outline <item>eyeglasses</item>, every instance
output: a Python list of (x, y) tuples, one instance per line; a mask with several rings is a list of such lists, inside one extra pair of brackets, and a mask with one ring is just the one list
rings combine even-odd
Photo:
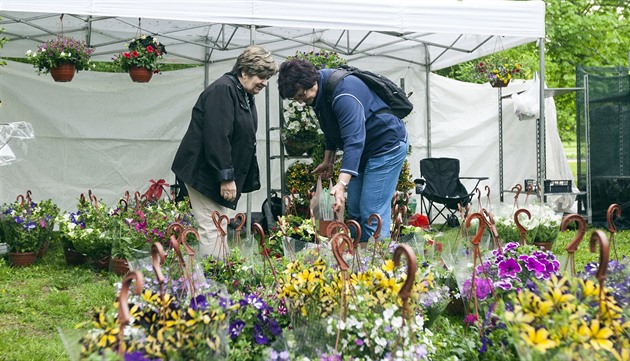
[(292, 98), (294, 100), (300, 102), (305, 102), (306, 94), (306, 90), (300, 88)]

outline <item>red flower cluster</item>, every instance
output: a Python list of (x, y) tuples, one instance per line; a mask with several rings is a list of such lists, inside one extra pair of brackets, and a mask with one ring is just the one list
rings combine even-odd
[(425, 215), (416, 213), (416, 214), (412, 215), (409, 221), (409, 225), (417, 227), (420, 227), (424, 229), (428, 229), (430, 227), (428, 218)]

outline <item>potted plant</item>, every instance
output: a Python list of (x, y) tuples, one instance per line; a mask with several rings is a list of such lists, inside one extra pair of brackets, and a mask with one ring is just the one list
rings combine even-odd
[(29, 50), (26, 54), (27, 59), (37, 70), (38, 74), (46, 74), (50, 73), (55, 81), (60, 82), (66, 82), (71, 81), (75, 73), (82, 70), (88, 70), (93, 67), (90, 59), (94, 49), (89, 47), (85, 42), (70, 37), (60, 36), (41, 44), (35, 52)]
[(485, 82), (489, 82), (492, 87), (504, 87), (508, 85), (511, 79), (516, 78), (524, 78), (525, 72), (521, 64), (519, 63), (507, 60), (497, 57), (489, 57), (484, 61), (479, 61), (474, 66), (474, 72), (476, 79)]
[(318, 122), (314, 110), (310, 107), (303, 103), (293, 100), (289, 100), (285, 106), (283, 111), (284, 121), (284, 125), (281, 131), (281, 135), (287, 156), (300, 156), (311, 151), (318, 144), (318, 138), (322, 136), (323, 132), (319, 128)]
[(114, 63), (118, 65), (123, 71), (128, 72), (134, 82), (148, 82), (154, 73), (160, 73), (158, 61), (162, 59), (163, 55), (167, 53), (164, 46), (154, 36), (142, 36), (132, 40), (127, 46), (129, 51), (121, 53), (114, 58)]
[(0, 217), (0, 225), (4, 239), (8, 246), (9, 250), (9, 261), (16, 266), (25, 266), (34, 263), (38, 255), (42, 256), (52, 235), (54, 225), (54, 221), (59, 211), (58, 207), (50, 199), (38, 203), (34, 202), (27, 198), (27, 202), (23, 199), (10, 204), (3, 205)]
[[(306, 153), (313, 157), (312, 153), (323, 153), (323, 133), (319, 128), (318, 122), (315, 113), (311, 107), (299, 102), (292, 100), (288, 100), (285, 104), (283, 113), (284, 117), (284, 125), (281, 134), (287, 155), (292, 156), (300, 156)], [(295, 58), (309, 61), (318, 69), (331, 68), (335, 68), (348, 62), (339, 56), (337, 52), (330, 52), (323, 49), (317, 52), (296, 52), (296, 56), (288, 56), (287, 61)]]

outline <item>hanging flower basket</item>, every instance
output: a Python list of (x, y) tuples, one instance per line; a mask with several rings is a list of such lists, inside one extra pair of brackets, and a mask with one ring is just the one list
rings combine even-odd
[(128, 72), (134, 82), (145, 83), (149, 81), (154, 73), (159, 73), (159, 65), (158, 61), (162, 59), (166, 51), (165, 47), (153, 36), (143, 36), (132, 40), (127, 46), (129, 51), (121, 53), (113, 58), (113, 63), (120, 67), (124, 71)]
[(309, 152), (317, 145), (313, 142), (304, 141), (289, 137), (284, 138), (284, 145), (287, 156), (301, 156)]
[(134, 67), (129, 69), (129, 74), (133, 82), (144, 83), (146, 83), (150, 81), (152, 77), (153, 73), (153, 72), (146, 68), (142, 67)]
[(56, 67), (50, 69), (50, 73), (55, 82), (68, 82), (72, 80), (76, 71), (75, 65), (71, 63), (63, 63)]
[(492, 87), (496, 88), (500, 88), (507, 87), (510, 82), (510, 79), (503, 81), (499, 79), (496, 79), (496, 80), (490, 83)]
[(29, 63), (33, 64), (39, 74), (45, 74), (50, 73), (56, 82), (68, 82), (73, 79), (75, 72), (83, 70), (88, 70), (93, 67), (90, 59), (94, 49), (87, 46), (86, 42), (69, 37), (61, 36), (50, 40), (40, 45), (37, 51), (27, 51), (26, 56)]

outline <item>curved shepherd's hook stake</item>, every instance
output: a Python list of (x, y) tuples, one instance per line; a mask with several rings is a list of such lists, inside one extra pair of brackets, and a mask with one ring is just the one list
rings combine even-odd
[(123, 355), (126, 349), (124, 341), (124, 328), (128, 323), (130, 319), (130, 315), (128, 302), (129, 294), (129, 288), (131, 287), (131, 283), (135, 280), (134, 294), (138, 295), (142, 292), (143, 284), (143, 279), (142, 274), (138, 271), (134, 270), (127, 273), (123, 280), (118, 299), (118, 315), (117, 320), (120, 325), (120, 330), (118, 334), (119, 345), (118, 352), (119, 355)]
[(285, 195), (282, 197), (282, 201), (284, 205), (286, 215), (297, 215), (296, 211), (294, 201), (293, 193)]
[(349, 269), (349, 265), (347, 263), (343, 258), (344, 245), (346, 246), (349, 253), (353, 253), (353, 247), (352, 240), (348, 234), (342, 233), (336, 233), (331, 239), (331, 244), (333, 253), (336, 260), (339, 266), (342, 271), (346, 271)]
[(31, 196), (32, 194), (31, 190), (27, 190), (26, 193), (26, 200), (28, 205), (30, 206), (31, 202), (32, 204), (32, 200)]
[(124, 211), (126, 212), (128, 208), (128, 203), (125, 199), (121, 198), (118, 203), (120, 208)]
[(353, 248), (356, 250), (359, 246), (362, 233), (360, 224), (357, 221), (353, 220), (349, 220), (345, 223), (349, 231), (351, 226), (355, 231), (355, 236), (353, 242)]
[(596, 278), (599, 282), (599, 293), (600, 317), (604, 316), (603, 315), (602, 305), (605, 300), (605, 288), (604, 284), (606, 276), (606, 272), (609, 260), (609, 244), (608, 240), (605, 235), (601, 230), (595, 230), (592, 234), (590, 240), (590, 252), (593, 253), (597, 252), (597, 245), (599, 244), (600, 247), (599, 262), (598, 270), (596, 274)]
[[(254, 235), (258, 234), (260, 236), (259, 245), (261, 250), (260, 254), (264, 257), (263, 262), (263, 266), (266, 259), (273, 273), (273, 276), (277, 286), (279, 282), (276, 271), (272, 262), (268, 251), (267, 251), (265, 239), (265, 235), (264, 231), (262, 227), (259, 223), (254, 223), (252, 227), (253, 227)], [(266, 271), (263, 269), (264, 275), (266, 275)]]
[(489, 186), (487, 184), (484, 188), (486, 191), (486, 208), (489, 209), (490, 209), (490, 196), (491, 190)]
[(616, 245), (614, 240), (614, 236), (617, 230), (614, 224), (614, 215), (618, 218), (621, 216), (621, 207), (617, 204), (611, 204), (607, 211), (607, 217), (608, 229), (610, 233), (609, 242), (612, 246), (614, 254), (615, 260), (619, 260), (616, 249)]
[(493, 246), (497, 248), (501, 251), (502, 245), (500, 238), (492, 212), (482, 208), (480, 213), (482, 214), (485, 222), (491, 234), (493, 241)]
[(406, 244), (399, 244), (395, 250), (393, 255), (394, 267), (396, 268), (400, 266), (400, 257), (405, 254), (407, 266), (407, 274), (406, 279), (398, 294), (402, 301), (402, 309), (403, 319), (411, 322), (411, 311), (409, 308), (408, 300), (411, 294), (415, 279), (417, 268), (417, 262), (415, 254), (412, 248)]
[(477, 195), (478, 205), (479, 210), (480, 210), (484, 207), (482, 207), (481, 198), (481, 190), (479, 188), (475, 188), (474, 191)]
[(518, 209), (519, 208), (518, 203), (518, 198), (521, 192), (522, 188), (520, 184), (518, 184), (511, 188), (511, 192), (512, 191), (516, 193), (514, 197), (514, 207)]
[(382, 220), (379, 214), (373, 213), (368, 217), (367, 224), (371, 226), (372, 225), (372, 221), (375, 220), (376, 222), (376, 228), (372, 236), (375, 240), (379, 238), (380, 237), (380, 233), (382, 226)]
[(335, 234), (342, 232), (349, 235), (349, 230), (347, 225), (342, 222), (338, 221), (332, 221), (328, 226), (326, 231), (328, 235), (332, 238)]
[(163, 299), (165, 294), (164, 289), (165, 278), (161, 269), (161, 264), (165, 263), (166, 254), (161, 243), (156, 241), (151, 248), (152, 265), (160, 290), (160, 298)]
[(180, 235), (180, 242), (184, 247), (187, 252), (187, 253), (191, 259), (195, 256), (195, 252), (193, 248), (188, 244), (187, 239), (188, 234), (193, 234), (196, 238), (197, 241), (199, 241), (200, 237), (197, 230), (194, 228), (190, 227), (186, 227)]
[[(479, 315), (479, 309), (476, 289), (477, 267), (477, 260), (479, 264), (483, 264), (483, 260), (481, 256), (481, 252), (479, 246), (483, 235), (485, 231), (485, 217), (480, 213), (476, 212), (470, 214), (466, 219), (465, 223), (467, 228), (470, 228), (472, 219), (478, 219), (478, 227), (476, 232), (471, 241), (473, 245), (473, 262), (471, 284), (471, 289), (470, 291), (474, 306), (475, 314), (477, 316), (479, 332), (482, 333)], [(498, 300), (493, 288), (490, 288), (496, 300)], [(486, 279), (490, 279), (489, 278), (486, 272)]]
[(167, 227), (166, 232), (167, 237), (169, 237), (173, 235), (177, 238), (179, 238), (181, 234), (184, 230), (184, 226), (180, 223), (179, 222), (176, 222), (172, 223)]
[(372, 225), (372, 221), (375, 220), (376, 222), (376, 228), (372, 236), (374, 240), (374, 246), (372, 256), (371, 265), (373, 265), (376, 258), (376, 255), (378, 247), (380, 242), (379, 241), (380, 233), (382, 226), (382, 220), (379, 214), (373, 213), (368, 218), (367, 223), (370, 227)]
[(237, 225), (235, 228), (235, 244), (238, 245), (240, 244), (240, 234), (242, 230), (246, 223), (246, 216), (244, 213), (240, 212), (235, 215), (234, 220)]
[[(349, 235), (344, 233), (337, 233), (330, 239), (333, 253), (341, 272), (341, 291), (340, 314), (340, 320), (345, 321), (347, 304), (347, 299), (346, 295), (348, 287), (347, 286), (349, 264), (343, 259), (344, 244), (349, 252), (353, 251), (352, 241)], [(339, 344), (340, 329), (338, 329), (335, 347), (337, 351)]]
[(567, 265), (565, 264), (565, 269), (566, 271), (566, 266), (570, 265), (571, 276), (575, 276), (576, 275), (574, 258), (574, 254), (577, 250), (586, 233), (587, 224), (585, 219), (581, 215), (577, 214), (569, 214), (563, 218), (560, 227), (560, 231), (566, 231), (569, 224), (575, 221), (578, 225), (578, 231), (572, 240), (567, 245), (565, 249), (568, 253)]
[(484, 217), (481, 213), (475, 212), (469, 215), (466, 219), (465, 223), (467, 228), (470, 228), (471, 223), (472, 219), (478, 219), (479, 223), (478, 226), (477, 231), (471, 241), (473, 245), (478, 247), (481, 241), (481, 239), (485, 230), (485, 221)]
[(526, 229), (520, 222), (520, 214), (525, 214), (531, 221), (531, 215), (530, 211), (524, 208), (521, 208), (516, 211), (513, 218), (516, 225), (519, 231), (520, 236), (519, 238), (519, 242), (522, 246), (526, 244), (526, 234), (527, 230)]
[(397, 242), (399, 241), (401, 234), (401, 230), (403, 223), (402, 213), (398, 212), (395, 218), (393, 229), (391, 233), (391, 240)]
[(212, 218), (217, 229), (221, 237), (225, 237), (227, 235), (227, 231), (222, 226), (223, 221), (227, 222), (226, 223), (226, 229), (229, 224), (229, 217), (225, 215), (221, 215), (218, 211), (213, 211), (212, 216)]
[[(21, 208), (23, 208), (25, 203), (25, 199), (24, 195), (19, 194), (16, 198), (16, 201), (20, 207)], [(83, 194), (82, 195), (83, 197)]]

